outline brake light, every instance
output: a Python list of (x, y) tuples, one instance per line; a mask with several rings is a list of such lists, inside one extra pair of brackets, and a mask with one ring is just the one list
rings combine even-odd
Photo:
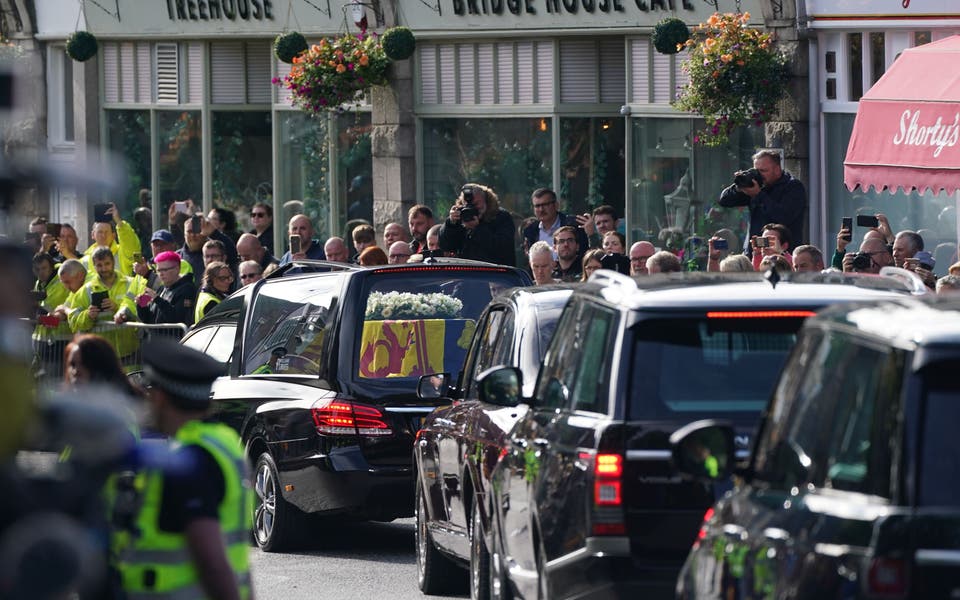
[(745, 318), (804, 318), (813, 316), (817, 313), (807, 310), (773, 310), (769, 311), (711, 311), (707, 312), (707, 318), (714, 319)]
[(598, 454), (593, 457), (594, 473), (594, 508), (592, 514), (592, 531), (594, 535), (623, 535), (626, 531), (623, 512), (622, 484), (623, 466), (623, 456), (616, 454)]
[(907, 565), (905, 560), (896, 558), (880, 557), (874, 557), (870, 563), (867, 576), (867, 594), (871, 597), (892, 599), (905, 597), (908, 591), (907, 572)]
[(318, 432), (330, 435), (360, 435), (375, 436), (392, 435), (392, 430), (380, 410), (372, 406), (346, 401), (333, 401), (324, 406), (311, 409), (311, 413)]

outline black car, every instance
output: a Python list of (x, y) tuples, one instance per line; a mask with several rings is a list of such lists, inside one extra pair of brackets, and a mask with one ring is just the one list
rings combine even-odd
[[(537, 373), (560, 314), (573, 289), (569, 285), (517, 288), (493, 299), (481, 318), (457, 385), (444, 394), (453, 403), (437, 409), (428, 416), (417, 436), (414, 452), (416, 475), (416, 518), (418, 582), (421, 591), (431, 594), (454, 590), (462, 581), (463, 567), (470, 566), (472, 597), (482, 596), (487, 584), (484, 565), (484, 578), (477, 577), (482, 565), (469, 563), (471, 556), (480, 556), (479, 552), (472, 552), (470, 531), (477, 521), (486, 530), (489, 513), (486, 509), (489, 475), (506, 445), (507, 433), (527, 408), (517, 403), (517, 394), (508, 402), (491, 395), (486, 402), (480, 400), (475, 378), (493, 366), (512, 365), (518, 368), (528, 382), (523, 395), (530, 396)], [(424, 382), (427, 396), (433, 395), (434, 379), (427, 377)]]
[(515, 268), (468, 261), (430, 259), (428, 263), (362, 268), (344, 268), (312, 263), (294, 265), (295, 270), (328, 272), (283, 273), (244, 288), (220, 304), (186, 336), (182, 342), (229, 363), (229, 373), (213, 385), (215, 417), (238, 429), (256, 475), (255, 538), (267, 552), (283, 548), (298, 532), (302, 513), (335, 514), (374, 520), (388, 520), (413, 514), (414, 480), (411, 458), (414, 437), (423, 419), (437, 404), (416, 398), (418, 377), (431, 372), (459, 372), (479, 315), (492, 296), (506, 288), (530, 284), (529, 276)]
[[(549, 347), (528, 410), (511, 431), (510, 445), (495, 469), (490, 483), (490, 529), (473, 534), (482, 536), (480, 564), (489, 563), (490, 589), (532, 598), (568, 598), (598, 595), (672, 597), (676, 578), (708, 508), (720, 490), (704, 483), (684, 481), (671, 465), (670, 435), (692, 420), (724, 416), (733, 424), (738, 451), (746, 455), (752, 432), (803, 321), (817, 309), (839, 302), (908, 296), (913, 287), (888, 277), (798, 274), (783, 281), (767, 280), (760, 274), (669, 274), (636, 279), (599, 270), (568, 302)], [(506, 368), (487, 373), (480, 381), (480, 393), (497, 393), (522, 377), (516, 369)]]
[[(676, 587), (680, 598), (886, 598), (909, 599), (955, 598), (960, 595), (960, 448), (955, 435), (960, 418), (960, 382), (954, 370), (960, 368), (960, 304), (955, 300), (930, 303), (907, 299), (879, 304), (835, 307), (808, 321), (762, 417), (749, 466), (738, 471), (743, 483), (709, 510)], [(693, 424), (674, 438), (676, 462), (684, 472), (703, 478), (722, 478), (735, 466), (730, 460), (732, 428), (707, 422)], [(714, 462), (717, 468), (703, 469), (704, 459)]]

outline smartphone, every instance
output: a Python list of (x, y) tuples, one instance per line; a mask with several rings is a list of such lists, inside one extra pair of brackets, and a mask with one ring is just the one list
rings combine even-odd
[(202, 217), (199, 215), (195, 215), (191, 218), (189, 228), (189, 232), (195, 234), (200, 234), (202, 230)]
[(852, 217), (843, 217), (841, 229), (845, 229), (849, 232), (842, 238), (848, 242), (852, 241), (852, 237), (853, 221)]
[(189, 213), (187, 202), (185, 201), (175, 201), (174, 204), (175, 212), (182, 213)]
[(877, 217), (872, 215), (858, 215), (856, 219), (857, 226), (861, 227), (874, 228), (879, 227), (879, 221)]
[(724, 239), (718, 239), (713, 241), (713, 250), (728, 250), (729, 248), (728, 240)]
[(289, 245), (291, 254), (297, 254), (301, 252), (302, 248), (301, 241), (301, 237), (298, 235), (291, 235), (289, 238)]
[(770, 246), (769, 239), (761, 236), (754, 239), (755, 244), (754, 244), (756, 248), (766, 248)]
[(601, 259), (601, 268), (605, 269), (618, 271), (619, 273), (629, 275), (630, 273), (630, 260), (628, 256), (616, 253), (605, 254)]
[(61, 225), (58, 223), (46, 223), (46, 233), (56, 238), (59, 238), (60, 234)]
[(101, 309), (103, 301), (108, 298), (108, 292), (106, 291), (91, 292), (91, 306), (94, 306)]
[(107, 212), (111, 207), (111, 203), (98, 203), (94, 205), (94, 222), (109, 223), (113, 221), (112, 215), (107, 214)]

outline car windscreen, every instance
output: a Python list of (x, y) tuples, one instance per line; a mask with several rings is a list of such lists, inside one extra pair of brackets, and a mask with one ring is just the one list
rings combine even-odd
[(458, 270), (429, 270), (397, 269), (382, 271), (368, 278), (363, 303), (365, 307), (362, 327), (358, 330), (359, 340), (354, 373), (362, 380), (415, 379), (425, 374), (438, 372), (459, 373), (480, 314), (493, 295), (506, 288), (524, 284), (514, 271), (495, 269)]
[(710, 318), (700, 316), (688, 318), (655, 318), (643, 320), (632, 328), (632, 363), (628, 419), (674, 419), (689, 420), (735, 414), (760, 413), (767, 401), (803, 321), (803, 317), (772, 317), (752, 318), (739, 316)]

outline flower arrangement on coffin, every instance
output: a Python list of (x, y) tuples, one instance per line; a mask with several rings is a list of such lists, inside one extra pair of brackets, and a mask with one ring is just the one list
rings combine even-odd
[[(397, 35), (391, 30), (386, 31), (383, 39), (373, 32), (363, 31), (357, 34), (349, 33), (323, 38), (292, 58), (293, 65), (288, 75), (273, 79), (274, 83), (290, 90), (293, 105), (311, 114), (342, 110), (343, 106), (359, 102), (364, 92), (372, 86), (387, 84), (387, 71), (391, 58), (385, 50), (384, 38), (395, 40), (391, 47), (402, 41), (403, 50), (409, 49), (412, 54), (413, 37), (407, 28), (394, 28), (406, 30)], [(285, 54), (289, 51), (284, 43)]]
[(369, 295), (365, 313), (365, 320), (439, 319), (458, 318), (463, 308), (462, 301), (442, 293), (422, 293), (400, 292), (374, 292)]
[(707, 127), (695, 136), (694, 142), (714, 147), (725, 144), (734, 129), (741, 126), (761, 125), (772, 117), (777, 103), (783, 96), (789, 75), (785, 57), (774, 48), (771, 35), (748, 27), (750, 14), (714, 13), (707, 22), (696, 27), (691, 38), (681, 45), (691, 51), (682, 67), (691, 79), (682, 87), (674, 105), (678, 109), (701, 114), (707, 122)]

